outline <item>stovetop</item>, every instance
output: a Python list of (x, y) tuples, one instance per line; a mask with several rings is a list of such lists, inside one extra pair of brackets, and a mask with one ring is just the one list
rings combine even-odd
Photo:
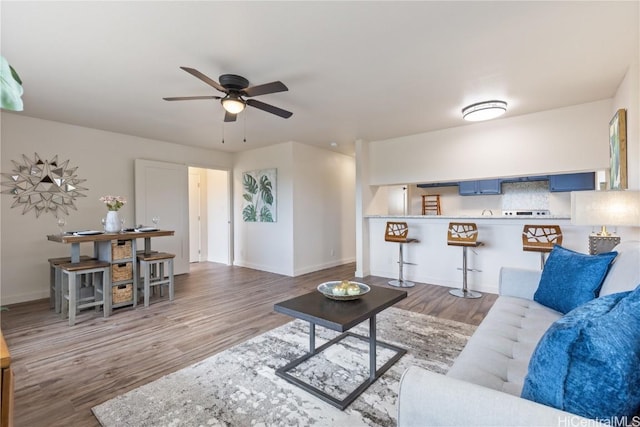
[(550, 216), (550, 210), (505, 210), (502, 212), (503, 216), (532, 217), (546, 216)]

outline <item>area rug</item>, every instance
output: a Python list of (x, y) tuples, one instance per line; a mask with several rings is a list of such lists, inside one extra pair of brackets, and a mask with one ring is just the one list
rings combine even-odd
[[(474, 330), (474, 326), (399, 309), (389, 308), (377, 316), (377, 339), (408, 349), (407, 353), (348, 407), (343, 412), (275, 375), (275, 370), (306, 353), (309, 345), (309, 324), (298, 319), (185, 368), (91, 408), (103, 427), (219, 426), (396, 426), (397, 396), (401, 374), (412, 364), (440, 373), (446, 373)], [(333, 396), (344, 397), (368, 376), (368, 343), (354, 338), (348, 338), (320, 353), (297, 368), (294, 374), (317, 386)], [(339, 334), (316, 326), (316, 348)], [(390, 351), (380, 348), (376, 352), (378, 368), (392, 356)], [(368, 321), (351, 330), (362, 335), (368, 335)]]

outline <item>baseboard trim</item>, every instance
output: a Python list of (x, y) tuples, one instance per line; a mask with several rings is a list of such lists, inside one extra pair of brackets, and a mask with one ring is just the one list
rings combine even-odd
[(347, 259), (335, 260), (311, 266), (308, 266), (296, 269), (294, 272), (294, 277), (310, 273), (329, 268), (336, 267), (341, 265), (355, 262), (355, 258)]
[(5, 296), (5, 295), (0, 296), (0, 305), (5, 306), (20, 303), (33, 301), (42, 299), (49, 298), (49, 292), (46, 290), (37, 291), (24, 294), (12, 295)]
[[(415, 281), (414, 282), (430, 284), (451, 288), (462, 288), (462, 281), (456, 281), (429, 276), (425, 277), (416, 277), (406, 274), (405, 275), (405, 280)], [(498, 285), (483, 283), (473, 283), (470, 278), (469, 289), (472, 290), (488, 293), (498, 294)], [(391, 272), (385, 271), (371, 271), (370, 275), (392, 279), (397, 279), (398, 271)]]
[(287, 276), (292, 277), (292, 273), (291, 275), (290, 272), (286, 272), (269, 268), (268, 266), (250, 263), (242, 261), (235, 260), (233, 265), (241, 267), (273, 273)]

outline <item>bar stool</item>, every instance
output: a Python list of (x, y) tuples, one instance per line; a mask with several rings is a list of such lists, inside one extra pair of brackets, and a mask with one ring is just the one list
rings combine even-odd
[(561, 245), (563, 240), (563, 235), (560, 226), (556, 225), (524, 225), (522, 235), (522, 246), (524, 251), (540, 252), (540, 265), (541, 271), (544, 267), (545, 261), (545, 254), (550, 252), (553, 248), (554, 245)]
[[(111, 309), (111, 263), (97, 260), (89, 260), (73, 263), (61, 264), (59, 267), (62, 274), (62, 302), (61, 313), (64, 318), (68, 315), (69, 321), (69, 326), (75, 325), (76, 314), (80, 309), (92, 307), (96, 307), (97, 311), (102, 305), (104, 313), (104, 318), (109, 317)], [(83, 276), (93, 275), (93, 295), (88, 297), (79, 298), (79, 285)], [(97, 298), (100, 293), (100, 299)]]
[[(162, 290), (162, 286), (168, 286), (169, 292), (169, 300), (174, 301), (174, 254), (159, 252), (154, 252), (146, 254), (142, 253), (136, 255), (139, 263), (142, 282), (142, 286), (144, 298), (144, 306), (148, 308), (150, 300), (150, 294), (151, 288), (157, 286), (160, 290), (160, 296), (163, 296)], [(165, 275), (165, 263), (167, 267), (167, 274)]]
[(385, 241), (399, 243), (399, 280), (388, 281), (389, 285), (396, 287), (411, 287), (415, 286), (415, 283), (403, 279), (403, 268), (404, 264), (415, 265), (414, 263), (408, 263), (403, 260), (403, 247), (405, 243), (411, 243), (418, 242), (418, 240), (413, 238), (407, 238), (408, 232), (408, 226), (406, 222), (387, 222), (385, 236)]
[[(62, 273), (59, 267), (62, 264), (71, 263), (71, 257), (61, 257), (59, 258), (52, 258), (48, 259), (50, 266), (50, 308), (54, 308), (56, 313), (61, 313), (62, 288)], [(94, 259), (88, 256), (80, 256), (80, 261), (86, 261)]]
[(467, 275), (468, 271), (473, 271), (480, 272), (481, 270), (467, 268), (467, 249), (470, 247), (477, 247), (484, 244), (481, 242), (477, 241), (478, 233), (477, 227), (475, 223), (465, 223), (451, 222), (448, 229), (447, 244), (451, 246), (461, 246), (463, 250), (463, 263), (462, 267), (463, 277), (463, 284), (462, 289), (453, 289), (449, 291), (450, 294), (462, 298), (480, 298), (482, 294), (474, 291), (468, 290), (467, 283)]

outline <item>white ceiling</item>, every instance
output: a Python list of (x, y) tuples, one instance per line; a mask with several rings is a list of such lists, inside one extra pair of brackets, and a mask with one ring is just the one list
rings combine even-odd
[[(509, 103), (508, 117), (613, 97), (630, 64), (639, 59), (639, 1), (573, 2), (361, 2), (147, 2), (18, 2), (2, 0), (1, 5), (1, 53), (17, 70), (24, 83), (24, 115), (176, 143), (233, 152), (293, 140), (329, 148), (330, 142), (337, 142), (339, 151), (353, 153), (353, 141), (360, 139), (371, 141), (464, 125), (460, 112), (463, 106), (482, 100), (501, 99)], [(249, 107), (232, 123), (223, 124), (223, 108), (216, 100), (167, 102), (162, 97), (221, 94), (178, 67), (193, 67), (217, 81), (220, 74), (240, 74), (256, 85), (280, 79), (290, 91), (255, 98), (295, 113), (287, 120)]]

